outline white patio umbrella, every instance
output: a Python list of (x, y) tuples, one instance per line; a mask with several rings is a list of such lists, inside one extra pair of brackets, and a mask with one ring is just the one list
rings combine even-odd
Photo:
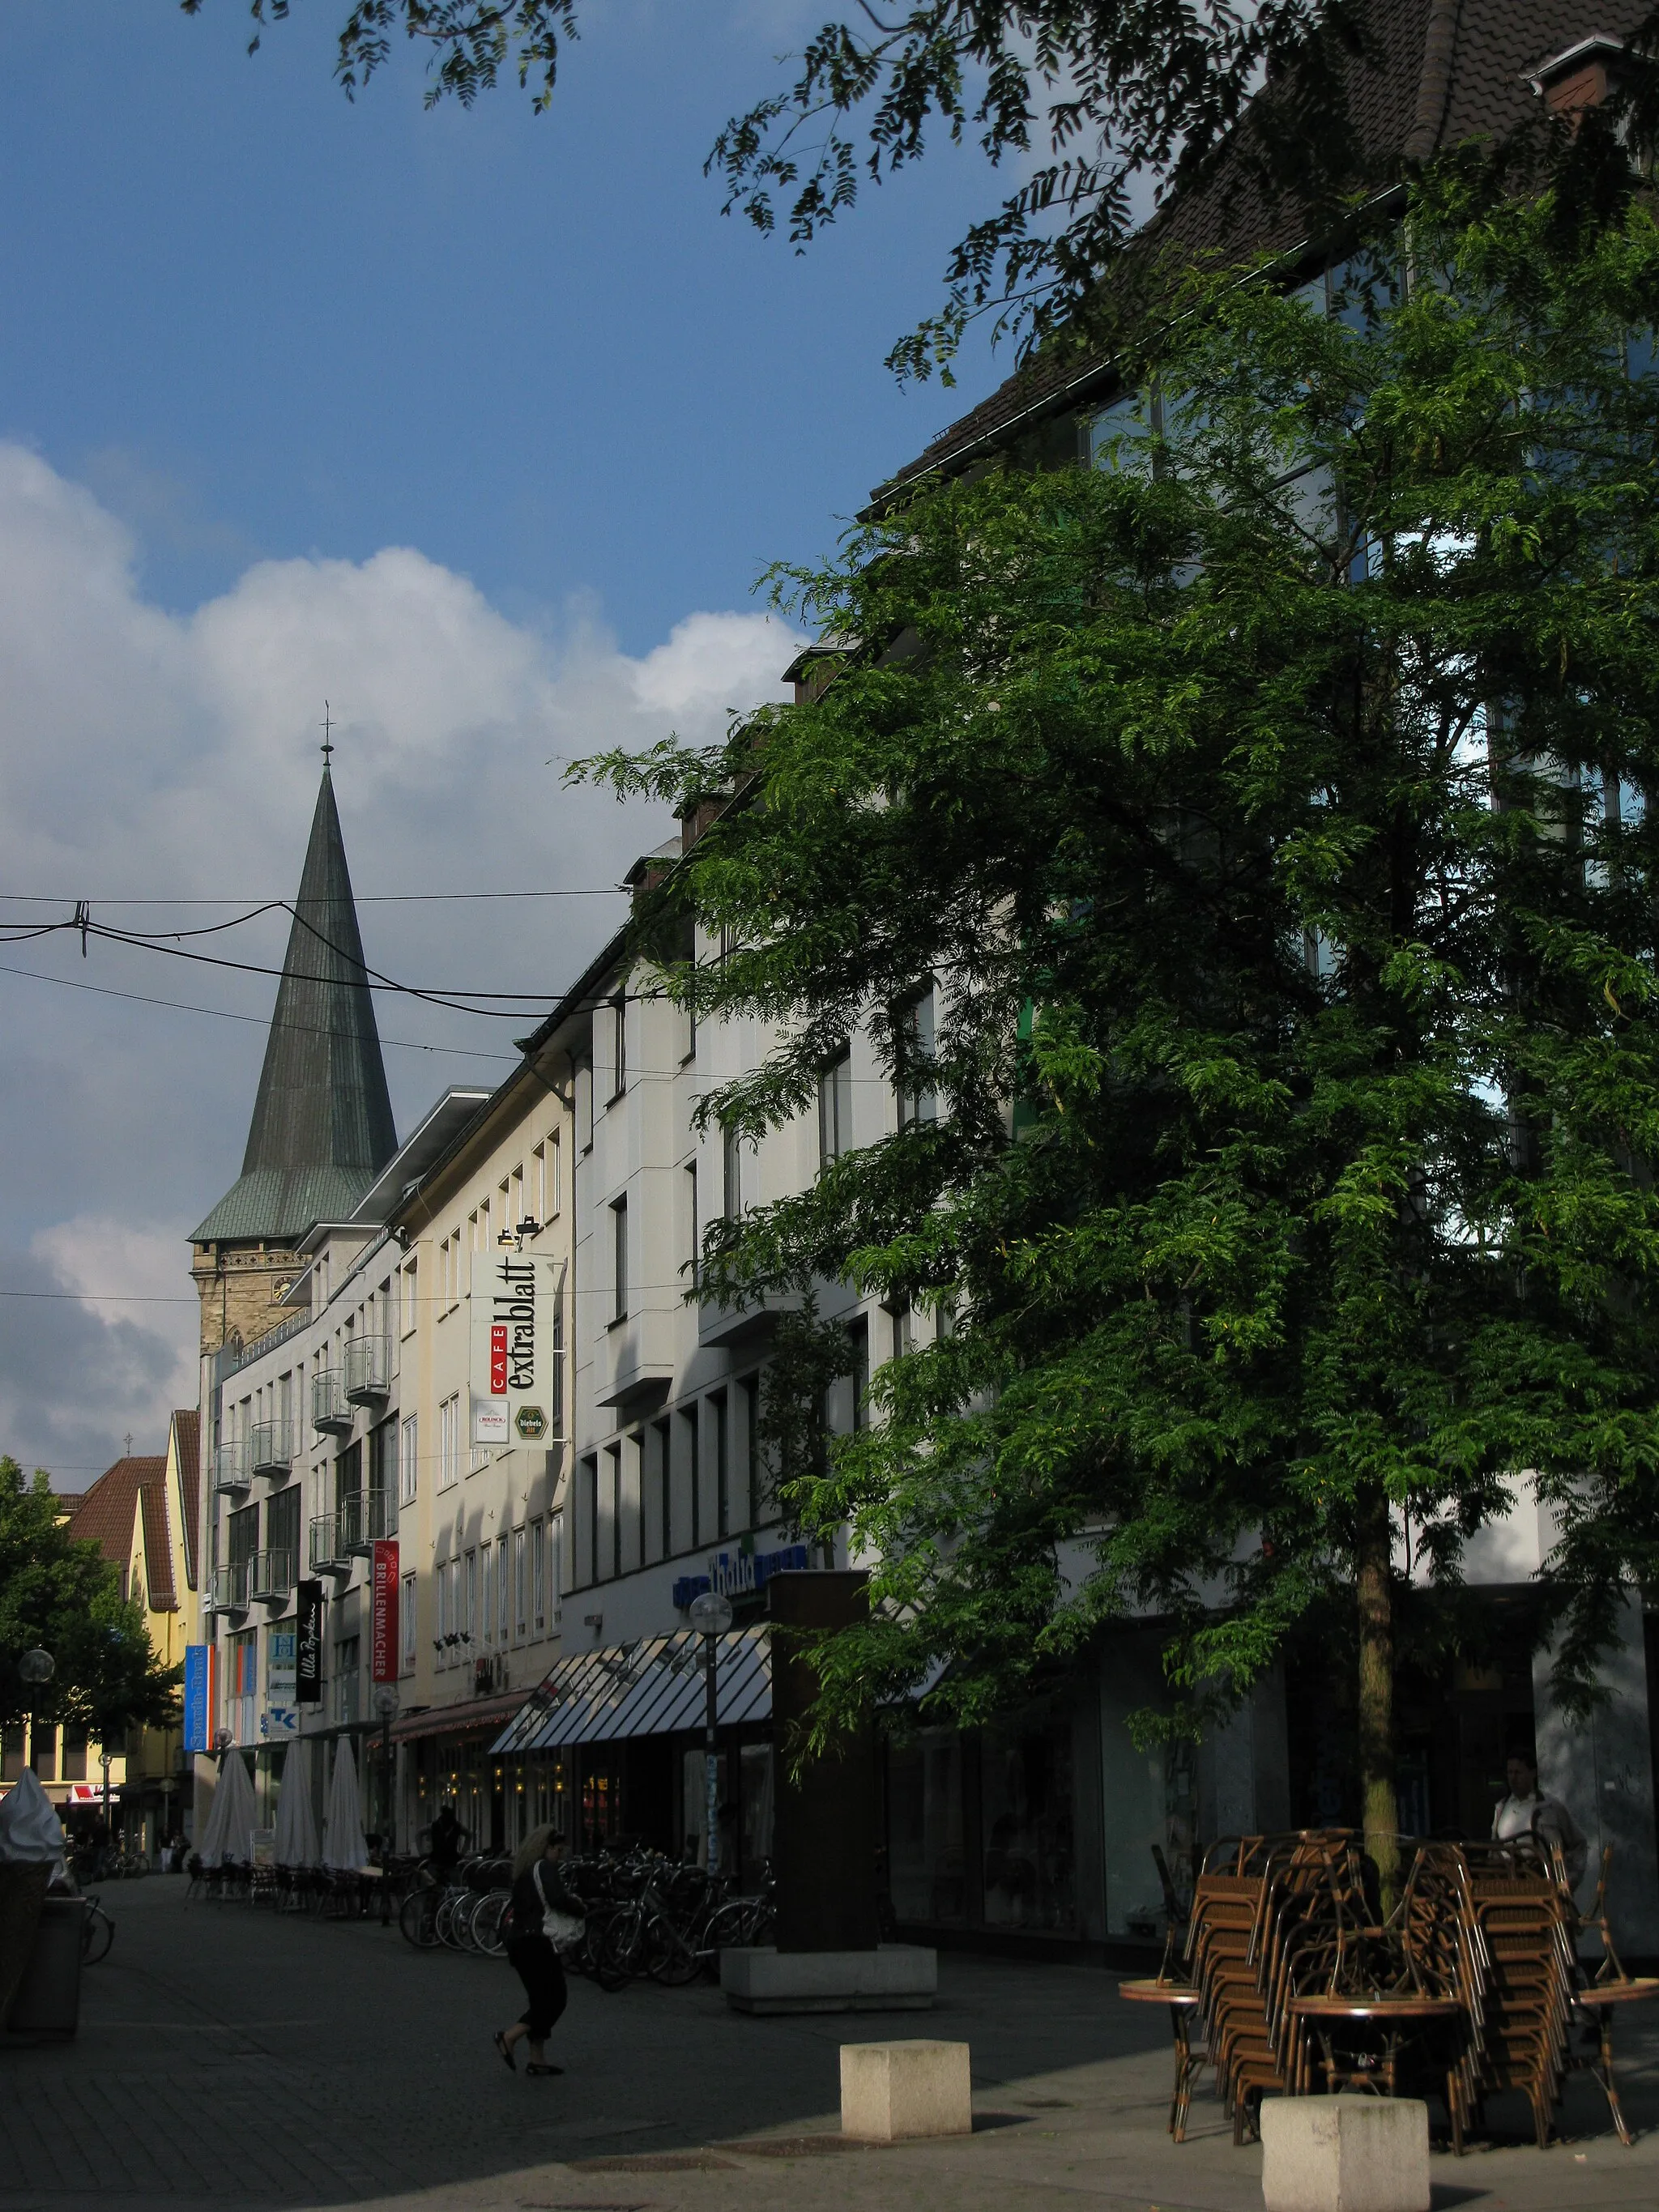
[(250, 1832), (256, 1824), (257, 1815), (252, 1785), (240, 1753), (234, 1749), (227, 1753), (222, 1762), (206, 1828), (199, 1850), (204, 1866), (216, 1866), (228, 1858), (245, 1862), (251, 1854)]
[(359, 1870), (368, 1864), (368, 1855), (361, 1820), (361, 1802), (356, 1767), (349, 1736), (342, 1735), (337, 1744), (329, 1794), (322, 1859), (324, 1866), (340, 1870)]
[(310, 1788), (308, 1746), (301, 1738), (288, 1744), (279, 1792), (273, 1846), (274, 1860), (279, 1866), (310, 1868), (319, 1863), (319, 1851)]

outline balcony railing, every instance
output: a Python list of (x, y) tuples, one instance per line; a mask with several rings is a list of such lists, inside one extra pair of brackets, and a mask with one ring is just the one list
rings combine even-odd
[(295, 1448), (290, 1423), (285, 1420), (270, 1420), (255, 1424), (251, 1430), (249, 1446), (250, 1463), (253, 1473), (286, 1472), (291, 1465)]
[(348, 1434), (353, 1424), (353, 1411), (344, 1395), (341, 1370), (331, 1369), (317, 1371), (312, 1379), (312, 1425), (317, 1431)]
[(341, 1553), (368, 1553), (375, 1540), (393, 1538), (398, 1534), (398, 1519), (396, 1493), (385, 1489), (348, 1494), (340, 1499), (337, 1510), (337, 1541)]
[(221, 1565), (212, 1570), (210, 1583), (210, 1604), (214, 1611), (245, 1611), (249, 1602), (249, 1561), (240, 1561)]
[(254, 1554), (248, 1573), (248, 1594), (256, 1600), (273, 1600), (285, 1598), (293, 1589), (295, 1579), (295, 1564), (292, 1552), (283, 1549), (265, 1549)]
[(309, 1523), (309, 1565), (313, 1572), (325, 1570), (343, 1571), (349, 1570), (351, 1561), (350, 1552), (339, 1544), (338, 1516), (331, 1513), (312, 1517)]
[(216, 1445), (214, 1454), (213, 1487), (219, 1493), (240, 1493), (249, 1487), (252, 1478), (247, 1441), (237, 1439)]
[(390, 1395), (391, 1340), (384, 1335), (357, 1335), (348, 1340), (343, 1349), (343, 1387), (346, 1398), (356, 1405), (384, 1401)]

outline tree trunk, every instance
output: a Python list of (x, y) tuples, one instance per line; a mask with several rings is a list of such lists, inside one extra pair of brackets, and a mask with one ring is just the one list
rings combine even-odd
[(1361, 1498), (1357, 1549), (1357, 1589), (1359, 1620), (1358, 1698), (1358, 1728), (1364, 1841), (1380, 1875), (1384, 1911), (1393, 1909), (1399, 1890), (1398, 1816), (1394, 1760), (1394, 1651), (1390, 1522), (1386, 1493), (1378, 1489)]

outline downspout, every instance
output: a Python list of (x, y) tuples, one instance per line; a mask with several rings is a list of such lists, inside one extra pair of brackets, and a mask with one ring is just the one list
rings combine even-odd
[(1414, 117), (1401, 150), (1407, 161), (1420, 164), (1427, 161), (1437, 149), (1449, 97), (1453, 63), (1462, 0), (1431, 0), (1426, 27)]

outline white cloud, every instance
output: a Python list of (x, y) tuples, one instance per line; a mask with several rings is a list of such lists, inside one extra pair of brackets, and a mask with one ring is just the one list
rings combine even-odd
[[(53, 895), (56, 909), (0, 903), (8, 922), (93, 900), (94, 917), (127, 928), (176, 929), (223, 919), (226, 909), (106, 904), (117, 899), (291, 896), (314, 803), (324, 699), (336, 719), (336, 791), (358, 893), (610, 887), (673, 825), (592, 790), (564, 788), (557, 763), (601, 748), (720, 735), (728, 710), (773, 696), (799, 639), (775, 617), (692, 612), (641, 659), (623, 654), (591, 607), (539, 627), (508, 621), (466, 580), (410, 548), (390, 547), (360, 563), (320, 558), (257, 562), (223, 596), (178, 617), (142, 596), (131, 534), (93, 495), (18, 446), (0, 447), (0, 891)], [(0, 1288), (63, 1284), (82, 1291), (188, 1291), (186, 1232), (239, 1171), (264, 1031), (0, 975), (9, 1049), (0, 1070), (0, 1134), (10, 1170), (0, 1207)], [(503, 1053), (580, 970), (624, 913), (615, 896), (414, 905), (363, 901), (369, 963), (415, 984), (483, 987), (530, 994), (512, 1019), (488, 1024), (391, 998), (379, 1002), (384, 1036)], [(157, 1449), (167, 1394), (185, 1390), (173, 1308), (64, 1307), (81, 1350), (97, 1353), (106, 1381), (67, 1424), (55, 1382), (32, 1398), (27, 1358), (0, 1356), (0, 1446), (27, 1458), (134, 1434)], [(0, 946), (0, 962), (81, 983), (265, 1017), (275, 983), (165, 956), (60, 937)], [(505, 1073), (506, 1062), (388, 1048), (387, 1066), (401, 1127), (448, 1080)], [(278, 914), (246, 929), (178, 946), (279, 966), (288, 921)], [(0, 1301), (15, 1350), (41, 1341), (21, 1301)]]

